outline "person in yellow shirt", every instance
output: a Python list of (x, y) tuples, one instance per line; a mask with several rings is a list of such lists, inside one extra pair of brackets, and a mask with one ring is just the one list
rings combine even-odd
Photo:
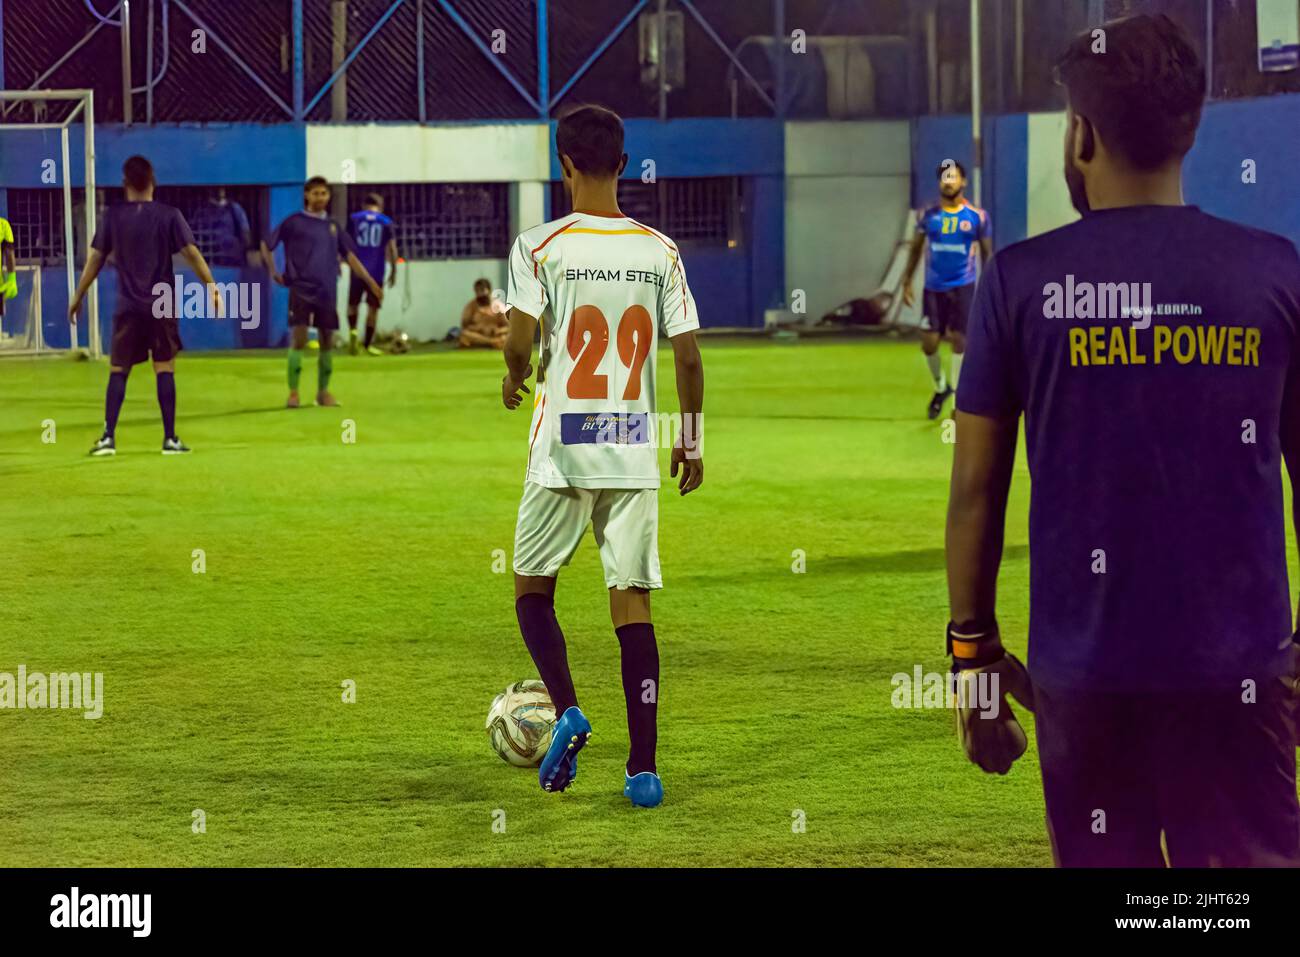
[(0, 318), (4, 315), (6, 301), (17, 296), (16, 255), (15, 237), (10, 223), (0, 216)]

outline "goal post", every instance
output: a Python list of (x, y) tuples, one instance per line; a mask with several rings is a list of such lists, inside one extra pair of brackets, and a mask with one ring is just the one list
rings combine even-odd
[(18, 296), (6, 302), (0, 316), (0, 355), (38, 355), (48, 351), (45, 345), (42, 324), (41, 266), (19, 262), (16, 267), (18, 276)]
[[(88, 89), (42, 90), (0, 90), (0, 136), (7, 138), (29, 131), (58, 130), (65, 274), (68, 302), (73, 298), (78, 283), (77, 258), (74, 244), (72, 167), (70, 130), (78, 120), (83, 125), (84, 205), (85, 242), (88, 248), (96, 229), (96, 195), (93, 91)], [(34, 289), (29, 293), (26, 305), (29, 321), (35, 323), (36, 329), (27, 329), (22, 339), (29, 345), (17, 348), (18, 337), (8, 340), (15, 348), (4, 348), (5, 340), (0, 337), (0, 354), (36, 354), (55, 350), (46, 344), (40, 289)], [(34, 105), (51, 102), (72, 104), (70, 111), (58, 122), (41, 122), (37, 109), (33, 109), (34, 122), (9, 122), (13, 104), (28, 103)], [(98, 305), (98, 280), (89, 288), (84, 312), (89, 352), (96, 359), (102, 355)], [(70, 350), (80, 349), (79, 325), (68, 321)], [(39, 260), (33, 269), (26, 270), (36, 284), (40, 282), (41, 270)], [(20, 280), (24, 272), (20, 258)]]

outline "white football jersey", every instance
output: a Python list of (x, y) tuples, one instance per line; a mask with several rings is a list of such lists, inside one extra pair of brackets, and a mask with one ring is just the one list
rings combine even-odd
[(527, 480), (545, 487), (612, 488), (659, 488), (658, 450), (662, 426), (656, 414), (656, 359), (660, 333), (671, 337), (700, 327), (677, 246), (664, 235), (629, 218), (575, 213), (522, 232), (511, 251), (508, 306), (538, 318), (541, 324), (541, 355), (529, 434)]

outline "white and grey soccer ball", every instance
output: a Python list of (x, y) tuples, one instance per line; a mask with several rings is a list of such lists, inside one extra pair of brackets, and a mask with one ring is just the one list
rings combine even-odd
[(492, 748), (509, 764), (519, 767), (535, 767), (539, 765), (551, 742), (552, 731), (556, 718), (554, 706), (543, 682), (536, 679), (514, 682), (493, 700), (485, 725)]

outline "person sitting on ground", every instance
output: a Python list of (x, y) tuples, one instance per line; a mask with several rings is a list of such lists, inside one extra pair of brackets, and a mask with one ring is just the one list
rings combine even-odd
[(485, 278), (476, 281), (474, 286), (475, 298), (466, 303), (460, 322), (459, 347), (464, 348), (482, 347), (500, 349), (504, 347), (508, 330), (508, 322), (504, 305), (499, 299), (494, 298), (491, 283)]

